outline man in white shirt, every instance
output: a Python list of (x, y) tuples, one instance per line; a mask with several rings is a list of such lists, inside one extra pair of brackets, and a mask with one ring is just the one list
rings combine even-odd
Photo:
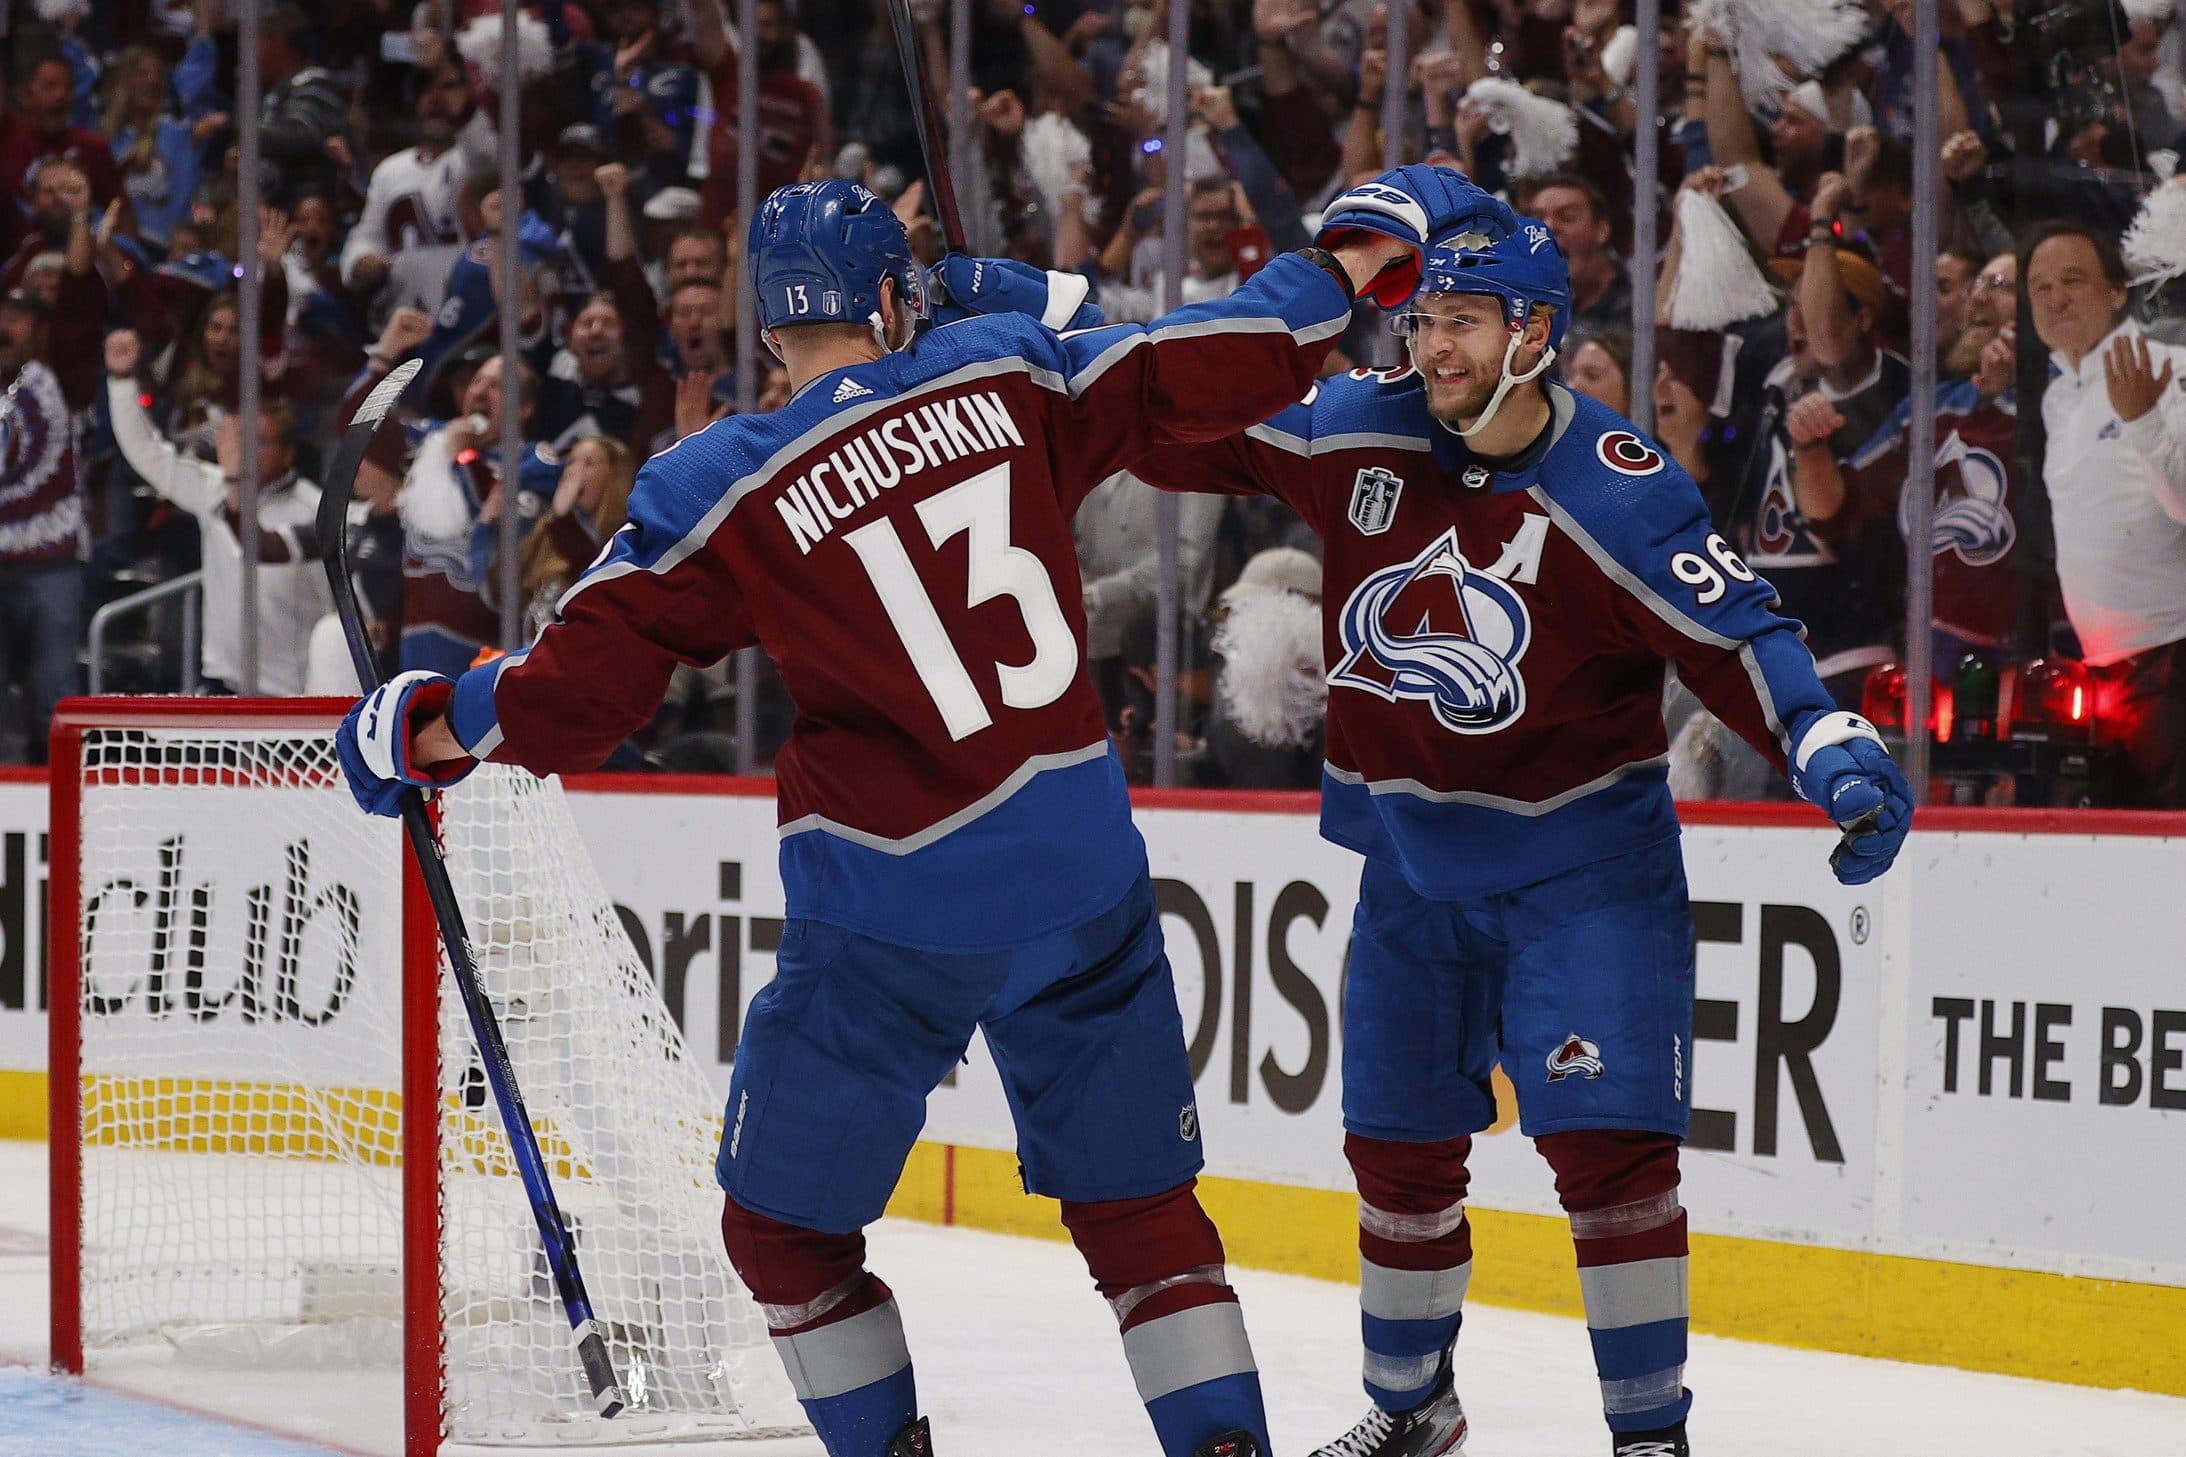
[(2041, 404), (2048, 445), (2043, 475), (2053, 509), (2057, 575), (2086, 662), (2113, 689), (2098, 701), (2136, 773), (2135, 804), (2186, 808), (2186, 379), (2179, 378), (2186, 349), (2149, 340), (2127, 315), (2126, 270), (2116, 241), (2077, 222), (2043, 224), (2022, 252), (2020, 265), (2039, 337), (2051, 353), (2052, 375)]
[(467, 239), (458, 210), (458, 195), (471, 161), (457, 141), (473, 107), (462, 65), (450, 61), (425, 76), (416, 104), (419, 144), (387, 156), (372, 172), (363, 211), (344, 244), (340, 262), (344, 281), (357, 290), (390, 291), (389, 307), (417, 307), (432, 315), (445, 295), (448, 276)]
[[(107, 395), (115, 439), (131, 470), (167, 500), (196, 517), (200, 527), (205, 609), (200, 665), (208, 688), (216, 692), (238, 692), (242, 682), (243, 545), (240, 514), (241, 420), (231, 416), (219, 425), (219, 463), (205, 462), (183, 453), (161, 435), (145, 408), (135, 375), (143, 353), (138, 336), (126, 328), (108, 335), (106, 342)], [(293, 471), (295, 418), (285, 402), (269, 401), (261, 408), (256, 444), (260, 474), (257, 588), (258, 618), (258, 692), (271, 697), (303, 692), (311, 629), (332, 609), (314, 526), (320, 491)]]

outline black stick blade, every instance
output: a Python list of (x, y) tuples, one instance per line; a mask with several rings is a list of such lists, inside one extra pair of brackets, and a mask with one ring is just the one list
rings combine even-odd
[(315, 522), (322, 560), (359, 681), (367, 692), (376, 687), (381, 680), (348, 570), (347, 519), (358, 472), (374, 435), (398, 398), (422, 369), (422, 361), (413, 359), (399, 365), (368, 393), (348, 424), (322, 486)]
[(910, 95), (914, 125), (928, 176), (929, 190), (945, 245), (951, 253), (965, 253), (966, 240), (952, 177), (942, 148), (946, 135), (932, 82), (924, 65), (916, 25), (907, 0), (889, 0), (888, 7), (899, 56)]

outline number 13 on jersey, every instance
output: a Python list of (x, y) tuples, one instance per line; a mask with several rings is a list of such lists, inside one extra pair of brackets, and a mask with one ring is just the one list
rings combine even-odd
[[(1075, 679), (1079, 663), (1078, 642), (1040, 558), (1010, 541), (1010, 466), (1004, 462), (918, 503), (915, 509), (931, 546), (937, 549), (959, 533), (968, 534), (969, 564), (966, 608), (976, 608), (1001, 596), (1012, 598), (1030, 637), (1033, 656), (1022, 665), (995, 661), (1003, 706), (1021, 711), (1042, 708), (1060, 698)], [(992, 712), (945, 626), (892, 521), (882, 518), (855, 529), (843, 537), (857, 553), (901, 642), (953, 740), (960, 741), (993, 724)]]

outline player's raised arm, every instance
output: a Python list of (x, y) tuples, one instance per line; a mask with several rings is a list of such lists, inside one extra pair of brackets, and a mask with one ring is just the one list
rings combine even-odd
[[(1094, 485), (1161, 445), (1215, 441), (1267, 419), (1305, 396), (1360, 296), (1394, 309), (1415, 293), (1427, 245), (1484, 218), (1508, 221), (1508, 208), (1451, 169), (1414, 165), (1393, 170), (1340, 196), (1331, 204), (1315, 247), (1277, 258), (1229, 297), (1186, 305), (1146, 325), (1112, 325), (1051, 336), (1046, 329), (1025, 331), (1027, 353), (1060, 383), (1053, 438), (1072, 441), (1068, 455), (1054, 462), (1069, 507)], [(966, 313), (1028, 315), (1051, 328), (1083, 314), (1059, 285), (1042, 289), (990, 260), (947, 261), (937, 270), (941, 292)]]
[(1312, 451), (1315, 407), (1322, 385), (1310, 385), (1306, 398), (1239, 432), (1214, 441), (1157, 445), (1133, 464), (1133, 474), (1156, 488), (1175, 492), (1226, 495), (1268, 495), (1286, 502), (1317, 530), (1323, 527), (1313, 489), (1316, 473)]

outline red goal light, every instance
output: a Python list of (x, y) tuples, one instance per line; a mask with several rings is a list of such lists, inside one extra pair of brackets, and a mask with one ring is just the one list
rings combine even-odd
[(2014, 732), (2031, 736), (2084, 737), (2090, 733), (2098, 717), (2095, 685), (2083, 664), (2065, 659), (2042, 657), (2030, 661), (2022, 671), (2014, 714)]
[[(1901, 663), (1886, 662), (1870, 668), (1862, 687), (1861, 714), (1880, 730), (1901, 735), (1906, 733), (1909, 714), (1908, 672)], [(1948, 742), (1954, 729), (1953, 686), (1949, 681), (1938, 681), (1933, 688), (1926, 728), (1934, 739)]]
[(1903, 665), (1893, 662), (1886, 662), (1872, 667), (1865, 678), (1862, 693), (1862, 715), (1879, 729), (1904, 732), (1907, 712), (1907, 675)]

